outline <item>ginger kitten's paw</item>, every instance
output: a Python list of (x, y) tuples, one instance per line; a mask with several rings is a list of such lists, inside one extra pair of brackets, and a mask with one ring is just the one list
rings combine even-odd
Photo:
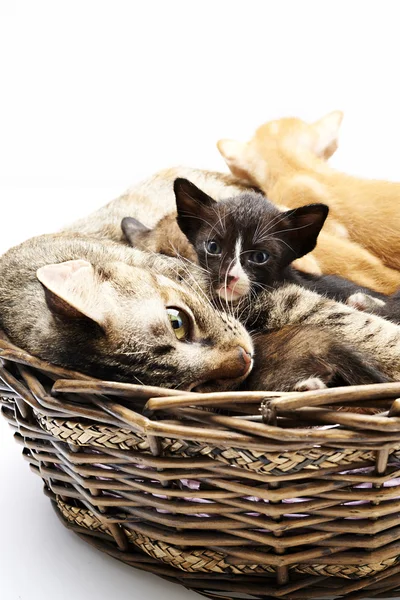
[(316, 377), (312, 377), (299, 381), (294, 387), (294, 391), (311, 391), (320, 389), (324, 389), (327, 387), (324, 382), (320, 378)]
[(360, 311), (372, 311), (376, 309), (385, 305), (384, 301), (369, 295), (362, 292), (357, 292), (349, 297), (346, 302), (347, 305)]

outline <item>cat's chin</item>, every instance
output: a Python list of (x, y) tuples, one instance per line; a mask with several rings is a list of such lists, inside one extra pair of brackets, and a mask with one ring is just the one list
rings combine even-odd
[(236, 390), (247, 377), (251, 371), (253, 366), (253, 360), (246, 374), (239, 378), (233, 379), (225, 379), (211, 380), (203, 382), (195, 382), (189, 387), (188, 391), (199, 393), (209, 393), (226, 392)]

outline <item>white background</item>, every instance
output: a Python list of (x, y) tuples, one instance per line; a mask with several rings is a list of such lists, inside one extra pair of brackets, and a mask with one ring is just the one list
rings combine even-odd
[[(356, 174), (400, 180), (400, 68), (399, 3), (395, 0), (240, 0), (163, 1), (0, 0), (0, 252), (32, 235), (56, 229), (112, 199), (132, 183), (161, 168), (178, 164), (217, 169), (226, 169), (214, 145), (219, 137), (247, 138), (258, 125), (272, 118), (295, 115), (312, 121), (332, 109), (343, 109), (345, 114), (339, 151), (332, 161), (334, 166)], [(88, 547), (59, 524), (41, 490), (41, 480), (31, 475), (5, 423), (0, 419), (0, 593), (3, 600), (108, 600), (112, 598), (185, 599), (196, 595), (125, 566)]]

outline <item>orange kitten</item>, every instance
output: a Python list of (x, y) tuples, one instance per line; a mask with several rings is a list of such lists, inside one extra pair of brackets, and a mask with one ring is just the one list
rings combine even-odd
[(229, 140), (220, 140), (217, 145), (233, 174), (242, 180), (259, 186), (272, 202), (293, 208), (312, 202), (322, 202), (330, 206), (330, 214), (313, 255), (324, 273), (341, 275), (361, 284), (386, 293), (394, 292), (400, 285), (400, 273), (393, 269), (400, 269), (400, 183), (359, 179), (339, 172), (328, 166), (326, 161), (337, 149), (338, 132), (343, 116), (340, 111), (334, 111), (313, 124), (308, 124), (296, 118), (285, 118), (262, 125), (248, 143)]

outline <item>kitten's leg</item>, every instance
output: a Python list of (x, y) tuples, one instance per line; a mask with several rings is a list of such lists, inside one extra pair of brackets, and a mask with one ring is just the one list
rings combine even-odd
[(360, 311), (369, 312), (373, 312), (377, 309), (380, 308), (386, 304), (384, 301), (362, 292), (357, 292), (349, 297), (346, 302), (347, 305)]
[(255, 318), (252, 322), (250, 317), (249, 322), (253, 328), (259, 331), (277, 330), (283, 327), (291, 325), (309, 325), (316, 326), (326, 332), (332, 340), (344, 345), (362, 355), (373, 357), (376, 366), (382, 374), (396, 381), (400, 381), (400, 326), (372, 313), (366, 314), (344, 304), (330, 300), (313, 292), (294, 285), (289, 285), (278, 289), (273, 292), (261, 294), (252, 305), (251, 309)]
[(327, 388), (326, 384), (318, 377), (309, 377), (309, 378), (299, 381), (293, 388), (294, 391), (301, 391), (301, 392), (314, 390), (323, 389)]

